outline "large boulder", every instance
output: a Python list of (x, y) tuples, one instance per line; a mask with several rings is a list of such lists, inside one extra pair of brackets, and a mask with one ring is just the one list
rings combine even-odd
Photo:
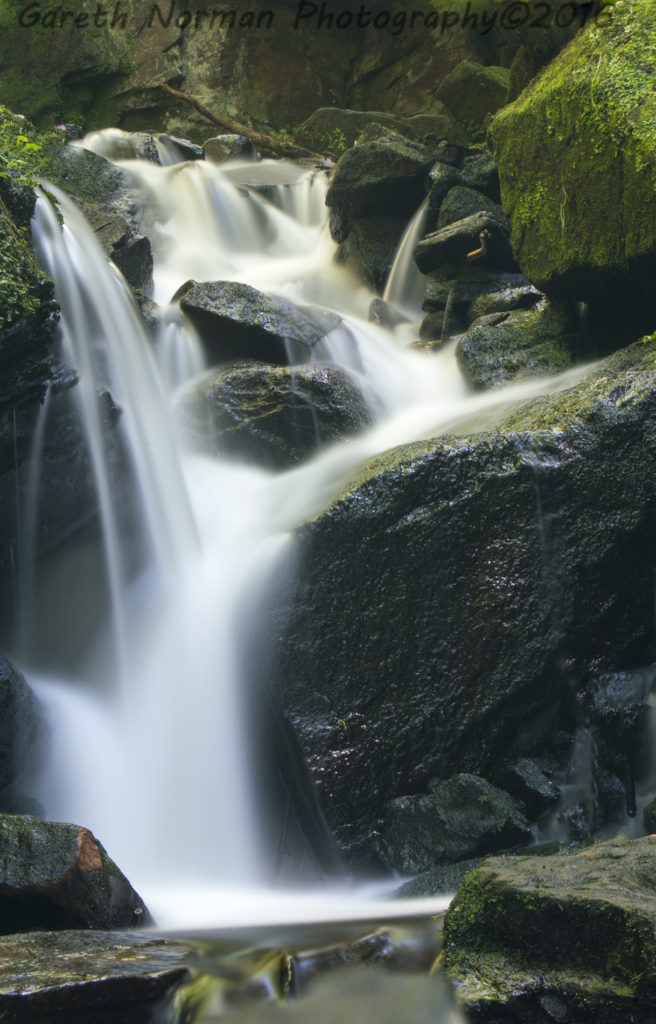
[(370, 423), (371, 417), (361, 393), (352, 379), (340, 367), (327, 365), (284, 367), (245, 363), (213, 372), (193, 386), (193, 392), (184, 399), (185, 425), (218, 455), (229, 454), (266, 467), (288, 468), (313, 454), (319, 446), (346, 439), (361, 431)]
[(152, 923), (144, 903), (89, 830), (75, 825), (43, 821), (29, 815), (0, 815), (0, 934), (39, 929), (89, 928), (96, 929), (125, 929)]
[(656, 177), (656, 98), (647, 69), (656, 61), (656, 7), (648, 0), (626, 0), (592, 20), (515, 101), (496, 116), (490, 129), (501, 180), (503, 205), (511, 224), (513, 249), (524, 273), (539, 289), (556, 298), (569, 298), (607, 305), (621, 301), (619, 313), (624, 320), (637, 313), (653, 322), (655, 303), (653, 285), (656, 268), (656, 207), (653, 200)]
[(331, 231), (336, 241), (341, 242), (347, 237), (353, 221), (364, 217), (381, 215), (399, 217), (411, 215), (419, 205), (424, 195), (426, 179), (433, 161), (431, 152), (423, 146), (396, 133), (390, 132), (361, 143), (345, 152), (336, 166), (325, 200), (331, 214)]
[(197, 329), (213, 362), (226, 362), (235, 359), (256, 359), (266, 362), (284, 364), (298, 362), (308, 359), (316, 345), (341, 322), (336, 314), (298, 307), (286, 299), (265, 294), (246, 284), (228, 281), (198, 283), (192, 280), (180, 288), (173, 299), (180, 298), (180, 307)]
[(406, 219), (379, 217), (364, 217), (353, 222), (347, 238), (339, 245), (335, 258), (338, 263), (346, 266), (373, 291), (379, 294), (383, 292), (397, 252), (397, 248), (406, 226)]
[(497, 66), (483, 66), (475, 61), (466, 60), (456, 66), (443, 80), (437, 90), (436, 96), (459, 121), (477, 126), (481, 126), (487, 114), (495, 112), (506, 103), (509, 83), (509, 69)]
[(477, 267), (516, 270), (505, 217), (500, 218), (493, 210), (483, 210), (458, 220), (427, 235), (418, 243), (414, 253), (415, 262), (422, 273), (428, 274), (449, 263), (464, 268), (470, 265), (471, 254), (484, 249), (476, 262)]
[(556, 374), (572, 366), (576, 360), (579, 337), (570, 312), (544, 299), (533, 308), (494, 312), (480, 317), (471, 324), (457, 346), (457, 358), (465, 376), (476, 391), (504, 385), (514, 380), (530, 377)]
[(429, 779), (464, 771), (484, 775), (512, 757), (523, 728), (566, 699), (581, 680), (637, 662), (647, 664), (654, 651), (653, 567), (656, 550), (654, 512), (656, 493), (656, 340), (619, 352), (594, 368), (579, 385), (522, 406), (493, 432), (418, 442), (386, 452), (364, 466), (354, 481), (325, 509), (297, 530), (304, 571), (287, 599), (286, 625), (271, 678), (317, 782), (322, 807), (342, 846), (354, 859), (372, 857), (373, 835), (390, 799), (425, 790)]
[(656, 1017), (656, 887), (654, 883), (655, 835), (632, 841), (623, 835), (570, 856), (511, 856), (491, 858), (466, 877), (446, 916), (444, 930), (444, 958), (448, 977), (454, 984), (458, 1001), (480, 1024), (519, 1024), (528, 1020), (549, 1024), (562, 1021), (571, 1024), (650, 1024)]

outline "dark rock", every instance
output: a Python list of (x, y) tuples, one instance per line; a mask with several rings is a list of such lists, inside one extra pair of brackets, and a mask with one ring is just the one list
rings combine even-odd
[(340, 368), (328, 365), (300, 367), (284, 367), (243, 364), (212, 373), (196, 384), (184, 404), (185, 420), (188, 427), (217, 453), (228, 453), (264, 466), (281, 468), (294, 465), (311, 455), (323, 444), (345, 439), (362, 431), (372, 419), (360, 392), (350, 377)]
[(528, 758), (522, 758), (516, 762), (505, 767), (500, 773), (497, 779), (498, 783), (513, 796), (522, 802), (529, 817), (532, 821), (558, 802), (560, 795), (560, 791), (554, 783), (534, 761)]
[(437, 224), (438, 229), (444, 228), (453, 223), (483, 211), (489, 213), (501, 224), (507, 227), (507, 223), (501, 207), (481, 192), (461, 185), (455, 185), (447, 194), (441, 204)]
[(465, 328), (464, 324), (456, 310), (452, 309), (447, 314), (447, 310), (428, 314), (421, 323), (419, 329), (419, 338), (426, 341), (446, 341), (450, 338), (461, 333)]
[(656, 799), (654, 799), (645, 806), (643, 812), (643, 826), (647, 834), (651, 835), (656, 833)]
[(383, 327), (393, 328), (403, 322), (407, 322), (407, 317), (400, 313), (397, 309), (381, 298), (376, 297), (370, 303), (368, 320)]
[(653, 199), (656, 137), (652, 127), (656, 102), (645, 68), (653, 61), (653, 41), (656, 28), (656, 8), (646, 0), (626, 0), (613, 13), (613, 17), (596, 21), (591, 31), (580, 32), (527, 89), (492, 121), (491, 134), (500, 175), (503, 204), (511, 224), (513, 249), (524, 274), (542, 291), (557, 299), (585, 300), (609, 313), (622, 296), (619, 323), (630, 324), (621, 341), (653, 328), (656, 312), (653, 284), (656, 268), (656, 210)]
[(509, 848), (532, 839), (528, 823), (517, 802), (508, 794), (475, 775), (462, 774), (432, 785), (429, 795), (399, 797), (388, 805), (381, 830), (380, 849), (381, 859), (389, 869), (405, 874), (428, 871), (438, 867), (442, 862), (462, 860), (497, 850)]
[(429, 312), (436, 312), (445, 308), (452, 291), (454, 292), (451, 301), (452, 306), (468, 323), (472, 320), (470, 313), (473, 302), (483, 296), (490, 296), (528, 286), (526, 280), (521, 274), (493, 271), (474, 264), (465, 267), (446, 264), (438, 267), (426, 277), (423, 309)]
[(59, 1024), (64, 1021), (71, 1024), (146, 1024), (160, 1019), (161, 1005), (189, 975), (187, 963), (193, 959), (195, 950), (185, 943), (136, 933), (73, 931), (48, 931), (0, 937), (0, 1017), (15, 1024)]
[(346, 265), (373, 291), (379, 293), (383, 291), (393, 263), (398, 245), (406, 226), (406, 221), (398, 218), (368, 217), (354, 221), (347, 237), (339, 246), (335, 258), (338, 263)]
[[(317, 784), (322, 809), (341, 846), (355, 860), (372, 858), (373, 834), (388, 802), (406, 793), (425, 791), (428, 779), (465, 771), (486, 776), (505, 760), (517, 736), (568, 696), (579, 680), (648, 659), (654, 643), (653, 584), (656, 492), (656, 342), (637, 344), (601, 362), (580, 384), (519, 407), (493, 432), (419, 442), (389, 451), (370, 461), (332, 503), (297, 531), (305, 570), (278, 610), (287, 627), (277, 618), (278, 656), (269, 678), (295, 731)], [(352, 631), (352, 608), (358, 608), (358, 635)]]
[(247, 285), (235, 282), (215, 282), (199, 283), (191, 281), (182, 286), (172, 299), (180, 298), (180, 307), (196, 327), (213, 362), (226, 362), (238, 358), (255, 359), (271, 363), (287, 364), (306, 361), (318, 343), (341, 322), (338, 315), (312, 309), (302, 309), (286, 299), (264, 294)]
[(2, 934), (39, 929), (89, 928), (95, 929), (128, 928), (153, 923), (143, 902), (89, 830), (75, 825), (43, 821), (27, 815), (0, 815), (0, 930)]
[(295, 138), (297, 143), (319, 153), (331, 153), (338, 156), (353, 145), (369, 125), (379, 126), (385, 132), (392, 131), (414, 141), (421, 142), (437, 139), (451, 139), (455, 142), (463, 141), (465, 137), (462, 129), (441, 105), (437, 104), (434, 113), (413, 116), (408, 118), (380, 111), (346, 110), (335, 107), (324, 107), (315, 111), (296, 129)]
[(439, 162), (447, 164), (459, 169), (462, 167), (465, 159), (470, 150), (468, 146), (456, 144), (443, 140), (437, 147), (435, 151), (435, 157)]
[(65, 144), (48, 152), (44, 168), (44, 177), (60, 188), (73, 198), (92, 204), (111, 204), (121, 199), (126, 191), (124, 173), (104, 158), (91, 151), (75, 146)]
[(143, 289), (149, 286), (152, 279), (153, 260), (150, 242), (145, 236), (135, 231), (119, 212), (111, 207), (81, 203), (82, 208), (86, 218), (95, 231), (106, 254), (116, 265), (130, 285), (138, 289)]
[(454, 985), (458, 1001), (476, 1022), (562, 1021), (571, 1024), (650, 1024), (656, 1018), (656, 941), (653, 924), (656, 913), (656, 890), (653, 871), (656, 837), (633, 840), (619, 837), (569, 856), (511, 856), (491, 858), (466, 877), (446, 916), (444, 928), (444, 956), (447, 975)]
[(214, 163), (219, 163), (234, 159), (247, 160), (251, 161), (256, 159), (257, 151), (253, 142), (238, 134), (224, 134), (206, 140), (203, 144), (203, 148), (206, 158)]
[(462, 267), (469, 266), (468, 254), (478, 249), (481, 245), (481, 232), (487, 232), (486, 253), (475, 262), (482, 268), (503, 268), (514, 269), (514, 260), (505, 221), (499, 221), (493, 213), (485, 211), (474, 214), (427, 235), (418, 245), (414, 254), (415, 260), (421, 272), (427, 274), (444, 264), (455, 264)]
[(483, 193), (496, 203), (501, 203), (501, 197), (498, 170), (493, 153), (482, 152), (470, 155), (464, 159), (460, 176), (460, 184)]
[(644, 777), (651, 765), (651, 749), (652, 745), (649, 724), (651, 713), (649, 699), (656, 677), (656, 667), (607, 674), (594, 679), (588, 687), (590, 706), (590, 722), (594, 730), (599, 760), (605, 767), (618, 773), (626, 785), (632, 786), (634, 779)]
[(37, 740), (41, 737), (43, 728), (38, 702), (22, 675), (5, 656), (0, 656), (0, 807), (4, 807), (8, 796), (5, 792), (27, 765)]
[(534, 309), (497, 313), (481, 317), (472, 323), (458, 345), (456, 358), (467, 379), (477, 391), (502, 385), (521, 378), (555, 374), (572, 366), (576, 359), (576, 353), (580, 340), (568, 312), (544, 299)]
[(481, 317), (500, 312), (508, 312), (515, 309), (525, 309), (534, 306), (543, 295), (532, 286), (527, 284), (523, 286), (503, 288), (496, 291), (480, 295), (472, 301), (468, 308), (467, 317), (469, 323)]
[(429, 200), (426, 221), (426, 233), (434, 231), (437, 226), (437, 220), (441, 205), (446, 195), (455, 185), (459, 183), (460, 177), (457, 169), (448, 163), (438, 162), (432, 168), (428, 177)]
[(424, 195), (426, 176), (434, 160), (429, 151), (419, 144), (392, 132), (380, 138), (361, 144), (346, 151), (337, 164), (326, 197), (326, 203), (331, 213), (331, 231), (336, 242), (345, 241), (354, 220), (364, 217), (379, 216), (403, 218), (410, 216), (419, 205)]
[(507, 101), (509, 78), (508, 69), (500, 67), (485, 67), (473, 61), (464, 60), (444, 78), (436, 92), (436, 96), (458, 120), (466, 124), (482, 125), (487, 114), (497, 112)]
[(395, 893), (395, 898), (403, 899), (445, 894), (453, 894), (457, 890), (465, 875), (480, 864), (482, 858), (473, 858), (452, 863), (443, 863), (428, 871), (419, 874), (404, 883)]

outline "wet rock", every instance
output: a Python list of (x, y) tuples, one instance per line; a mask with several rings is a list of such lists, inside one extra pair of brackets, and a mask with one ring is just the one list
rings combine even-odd
[[(585, 679), (648, 659), (654, 639), (653, 584), (656, 492), (656, 342), (636, 344), (598, 364), (579, 385), (519, 407), (490, 432), (424, 441), (394, 449), (366, 463), (349, 486), (297, 533), (305, 570), (279, 608), (277, 657), (269, 678), (295, 731), (317, 785), (321, 807), (343, 850), (355, 861), (374, 858), (374, 833), (389, 801), (404, 794), (425, 792), (428, 780), (466, 771), (486, 776), (506, 760), (519, 736), (543, 715), (546, 743), (555, 731), (549, 715)], [(358, 633), (352, 629), (353, 607), (358, 609)]]
[(0, 1017), (15, 1024), (58, 1024), (62, 1021), (74, 1024), (153, 1024), (166, 1009), (162, 1004), (189, 975), (187, 964), (196, 951), (186, 943), (134, 933), (74, 931), (46, 931), (0, 937)]
[(517, 802), (508, 794), (483, 779), (471, 774), (461, 774), (432, 784), (427, 795), (399, 797), (388, 805), (381, 831), (380, 850), (382, 860), (389, 869), (405, 874), (428, 871), (438, 867), (442, 862), (462, 860), (501, 849), (507, 849), (530, 840), (531, 834), (527, 820)]
[(5, 807), (8, 801), (15, 799), (14, 794), (8, 794), (7, 790), (26, 766), (36, 743), (42, 735), (43, 727), (39, 705), (32, 691), (22, 675), (5, 656), (0, 655), (0, 807)]
[(437, 230), (485, 210), (490, 214), (501, 224), (507, 225), (502, 208), (497, 204), (491, 201), (488, 196), (477, 190), (460, 185), (456, 185), (448, 191), (441, 204), (437, 222)]
[(161, 149), (166, 155), (166, 162), (172, 163), (201, 160), (205, 159), (204, 147), (198, 145), (186, 139), (179, 138), (167, 133), (162, 133), (157, 136), (158, 150), (158, 162), (165, 162), (162, 160)]
[(482, 125), (487, 114), (497, 112), (507, 101), (509, 78), (508, 69), (501, 67), (485, 67), (473, 61), (465, 60), (460, 63), (442, 81), (436, 92), (436, 96), (458, 120), (466, 124), (471, 122), (475, 125)]
[(89, 830), (75, 825), (43, 821), (28, 815), (0, 815), (0, 934), (40, 929), (90, 928), (96, 929), (127, 928), (153, 923), (144, 903)]
[(454, 984), (459, 1003), (475, 1020), (483, 1022), (560, 1021), (575, 1024), (649, 1024), (656, 1016), (656, 941), (653, 924), (656, 913), (656, 892), (652, 867), (656, 849), (656, 836), (633, 840), (621, 836), (569, 856), (511, 856), (491, 858), (466, 877), (446, 916), (444, 928), (444, 953), (447, 975)]
[(330, 211), (331, 232), (336, 242), (343, 242), (348, 235), (353, 221), (363, 217), (379, 216), (407, 218), (417, 209), (424, 195), (426, 177), (434, 160), (426, 147), (395, 133), (391, 132), (381, 137), (361, 144), (346, 151), (337, 164), (326, 197), (326, 204)]
[(395, 892), (395, 898), (403, 899), (455, 893), (466, 874), (481, 863), (482, 858), (470, 858), (470, 859), (449, 863), (443, 863), (427, 871), (422, 872), (406, 882)]
[(551, 807), (557, 803), (560, 797), (560, 791), (549, 776), (532, 760), (528, 758), (521, 758), (516, 762), (505, 767), (498, 776), (498, 782), (507, 792), (521, 801), (530, 820), (534, 820)]
[(217, 363), (243, 358), (283, 364), (301, 362), (309, 358), (316, 345), (342, 321), (337, 315), (319, 310), (299, 308), (286, 299), (265, 294), (247, 285), (236, 282), (214, 282), (200, 283), (189, 281), (179, 289), (173, 299), (180, 299), (180, 307), (196, 327), (212, 361)]
[(91, 151), (75, 146), (65, 144), (50, 151), (44, 168), (44, 176), (72, 197), (93, 204), (111, 204), (121, 199), (126, 193), (124, 173), (103, 157)]
[(449, 163), (437, 162), (432, 168), (428, 177), (428, 209), (426, 219), (426, 234), (437, 229), (437, 220), (441, 205), (448, 192), (460, 182), (460, 176), (457, 169)]
[(453, 309), (447, 314), (447, 310), (428, 314), (422, 321), (419, 328), (419, 338), (425, 341), (445, 341), (454, 336), (461, 333), (465, 328), (464, 324), (457, 312)]
[(420, 242), (415, 250), (414, 257), (417, 264), (422, 273), (427, 274), (445, 264), (454, 264), (460, 267), (469, 266), (468, 255), (481, 247), (481, 233), (486, 232), (486, 250), (476, 262), (481, 267), (516, 269), (505, 222), (501, 221), (491, 212), (483, 211), (467, 217), (429, 234)]
[(405, 219), (378, 217), (358, 219), (353, 223), (346, 239), (339, 245), (336, 255), (336, 261), (349, 267), (370, 290), (379, 293), (383, 291), (393, 263), (398, 245), (406, 226)]
[(196, 384), (184, 404), (185, 424), (217, 454), (230, 454), (265, 467), (283, 468), (294, 465), (313, 454), (322, 445), (346, 439), (362, 431), (372, 420), (360, 391), (346, 372), (335, 366), (280, 367), (255, 364), (243, 364), (212, 373)]
[(370, 305), (368, 318), (370, 322), (375, 323), (382, 327), (393, 328), (404, 322), (407, 322), (407, 317), (402, 314), (394, 307), (384, 300), (378, 297), (373, 299)]
[(115, 209), (105, 206), (92, 206), (82, 202), (83, 212), (96, 233), (105, 253), (116, 265), (130, 285), (138, 289), (146, 289), (152, 280), (153, 258), (149, 239), (133, 229), (124, 217)]
[(475, 265), (464, 267), (448, 264), (443, 264), (426, 276), (423, 307), (428, 312), (436, 312), (444, 309), (450, 300), (452, 309), (458, 312), (467, 324), (472, 321), (473, 302), (484, 296), (495, 297), (499, 294), (528, 286), (522, 274), (494, 271)]
[(613, 18), (596, 20), (590, 31), (582, 31), (509, 107), (500, 112), (492, 123), (491, 134), (500, 175), (503, 203), (511, 224), (513, 248), (523, 272), (539, 289), (554, 298), (585, 300), (609, 314), (623, 296), (617, 320), (623, 341), (653, 327), (655, 312), (653, 282), (656, 271), (656, 212), (653, 202), (656, 136), (652, 128), (656, 99), (644, 69), (653, 58), (656, 9), (648, 0), (626, 0), (613, 13)]
[(243, 136), (236, 134), (224, 134), (206, 140), (203, 144), (204, 153), (206, 158), (214, 163), (219, 163), (234, 159), (247, 160), (251, 161), (256, 159), (257, 151), (254, 144)]
[(590, 705), (590, 721), (594, 731), (599, 761), (604, 767), (618, 773), (625, 786), (631, 788), (635, 779), (643, 778), (649, 770), (651, 758), (651, 738), (649, 730), (649, 720), (651, 713), (649, 697), (656, 678), (656, 668), (652, 667), (602, 675), (591, 682), (588, 689)]
[(481, 317), (472, 323), (458, 345), (456, 358), (467, 379), (477, 391), (502, 385), (521, 378), (551, 375), (562, 371), (574, 365), (580, 340), (568, 312), (544, 299), (533, 309), (496, 313)]

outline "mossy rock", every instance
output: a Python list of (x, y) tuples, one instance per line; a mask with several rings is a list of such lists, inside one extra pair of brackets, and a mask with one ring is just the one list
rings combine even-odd
[(443, 80), (437, 90), (436, 96), (459, 121), (465, 124), (469, 122), (481, 126), (487, 114), (496, 112), (506, 103), (509, 83), (509, 69), (497, 66), (485, 66), (470, 60), (464, 60), (453, 69)]
[(504, 762), (525, 755), (516, 745), (528, 724), (544, 722), (532, 738), (536, 749), (552, 740), (552, 719), (576, 682), (631, 664), (649, 663), (654, 648), (653, 565), (656, 558), (656, 340), (622, 350), (591, 369), (581, 382), (514, 408), (495, 430), (448, 436), (401, 446), (368, 461), (338, 496), (297, 531), (304, 571), (287, 597), (276, 621), (277, 659), (268, 677), (297, 733), (305, 757), (313, 771), (323, 811), (344, 850), (355, 862), (375, 859), (375, 834), (389, 799), (426, 790), (428, 780), (467, 771), (486, 777)]
[(459, 143), (467, 143), (466, 133), (462, 129), (440, 104), (436, 104), (434, 113), (404, 117), (384, 112), (341, 109), (336, 107), (319, 108), (296, 129), (295, 138), (297, 143), (317, 152), (340, 156), (353, 145), (367, 126), (373, 124), (380, 126), (384, 131), (392, 131), (418, 142), (446, 139)]
[(512, 381), (534, 376), (545, 376), (558, 373), (572, 366), (577, 361), (577, 349), (580, 339), (569, 312), (544, 299), (532, 309), (518, 309), (484, 315), (473, 322), (457, 347), (458, 361), (467, 379), (476, 390), (483, 390), (507, 384)]
[(299, 463), (326, 444), (344, 440), (362, 431), (371, 421), (371, 415), (354, 381), (340, 367), (324, 365), (316, 366), (281, 367), (246, 363), (213, 372), (194, 386), (191, 394), (186, 397), (183, 406), (186, 425), (205, 447), (220, 455), (228, 454), (265, 467), (285, 468)]
[(490, 130), (500, 174), (503, 205), (511, 224), (513, 249), (524, 274), (542, 291), (555, 298), (568, 298), (606, 305), (621, 302), (621, 313), (625, 320), (635, 311), (653, 322), (655, 303), (653, 285), (656, 268), (656, 95), (648, 69), (656, 63), (656, 7), (648, 0), (623, 0), (591, 22), (529, 85), (521, 95), (495, 117)]
[[(656, 854), (656, 836), (631, 841), (625, 836), (618, 837), (569, 856), (511, 856), (491, 858), (466, 877), (446, 915), (444, 930), (444, 960), (448, 977), (455, 985), (458, 1002), (480, 1021), (560, 1020), (575, 1024), (650, 1024), (656, 1012), (656, 940), (654, 930), (656, 904), (653, 865)], [(557, 1016), (544, 1016), (550, 1004)]]
[(437, 227), (439, 229), (482, 211), (488, 211), (501, 223), (505, 223), (505, 216), (501, 207), (480, 191), (461, 185), (456, 185), (447, 192), (440, 205)]
[(153, 923), (144, 903), (89, 830), (75, 825), (43, 821), (29, 815), (0, 815), (0, 931), (4, 934), (37, 929), (78, 928), (127, 928)]

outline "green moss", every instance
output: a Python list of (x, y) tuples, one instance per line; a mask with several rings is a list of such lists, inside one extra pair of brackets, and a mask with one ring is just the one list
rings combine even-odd
[(656, 159), (656, 96), (652, 71), (656, 61), (656, 7), (648, 0), (626, 0), (596, 22), (590, 24), (528, 87), (515, 102), (502, 110), (492, 121), (491, 135), (499, 165), (503, 204), (511, 222), (513, 247), (525, 274), (541, 288), (557, 295), (561, 278), (577, 273), (576, 287), (579, 298), (593, 297), (613, 268), (628, 269), (638, 257), (656, 250), (656, 177), (653, 170)]
[(29, 319), (35, 316), (40, 304), (37, 292), (43, 275), (35, 261), (26, 231), (17, 229), (9, 215), (4, 204), (0, 198), (0, 329), (23, 316)]

